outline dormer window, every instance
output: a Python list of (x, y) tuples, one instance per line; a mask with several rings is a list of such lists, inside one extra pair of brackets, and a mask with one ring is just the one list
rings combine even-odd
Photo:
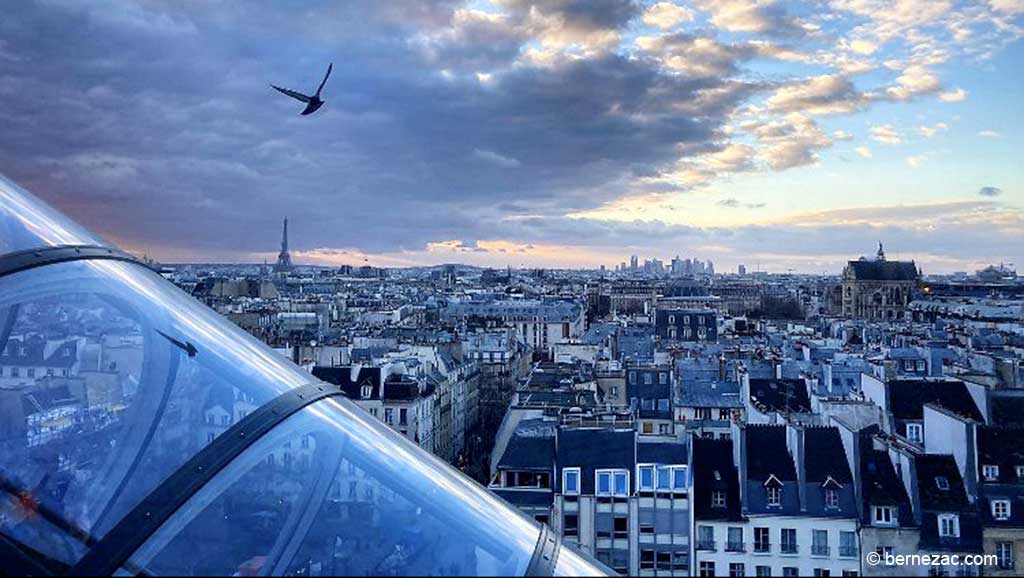
[(896, 525), (897, 519), (895, 508), (890, 506), (874, 506), (872, 509), (873, 513), (872, 517), (873, 525), (880, 526), (891, 526)]
[(991, 511), (993, 519), (999, 521), (1009, 520), (1011, 513), (1011, 502), (1006, 499), (995, 499), (991, 501)]
[(907, 439), (914, 443), (921, 443), (923, 440), (923, 427), (921, 424), (911, 423), (906, 425), (906, 429)]
[(999, 469), (998, 465), (993, 465), (987, 464), (982, 466), (983, 477), (985, 481), (997, 481), (999, 477)]
[(1019, 482), (1024, 482), (1024, 466), (1017, 465), (1015, 469), (1017, 477)]
[(713, 491), (711, 494), (711, 508), (726, 508), (726, 496), (725, 492), (721, 491)]
[(960, 538), (959, 518), (958, 514), (952, 513), (947, 513), (938, 515), (938, 526), (939, 536), (942, 538)]
[(564, 495), (579, 495), (580, 468), (563, 468), (562, 490)]
[(372, 386), (368, 385), (364, 385), (361, 389), (361, 399), (369, 399), (372, 395)]
[(839, 508), (839, 494), (837, 490), (831, 489), (825, 489), (824, 495), (825, 507), (835, 509)]
[(771, 485), (766, 488), (767, 492), (767, 505), (770, 507), (781, 507), (781, 494), (782, 488), (776, 485)]
[(950, 485), (948, 479), (944, 476), (939, 476), (935, 478), (935, 482), (938, 489), (944, 491), (949, 491)]

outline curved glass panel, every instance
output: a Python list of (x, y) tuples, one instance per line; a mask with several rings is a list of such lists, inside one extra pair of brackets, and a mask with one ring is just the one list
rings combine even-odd
[(146, 268), (130, 263), (98, 260), (70, 262), (33, 269), (0, 278), (0, 534), (47, 557), (66, 563), (75, 563), (92, 541), (103, 536), (124, 514), (180, 466), (246, 414), (285, 391), (313, 381), (312, 377)]
[(595, 560), (587, 558), (578, 553), (569, 546), (563, 543), (559, 553), (553, 573), (554, 576), (563, 577), (592, 576), (609, 576), (616, 575), (614, 571)]
[[(432, 455), (426, 453), (346, 399), (333, 398), (311, 405), (264, 436), (199, 492), (138, 551), (129, 565), (157, 575), (382, 575), (520, 575), (525, 572), (538, 541), (539, 525)], [(588, 566), (569, 553), (571, 570), (585, 571)]]
[(102, 240), (70, 220), (42, 201), (19, 187), (0, 174), (0, 255), (17, 251), (62, 245), (106, 245)]

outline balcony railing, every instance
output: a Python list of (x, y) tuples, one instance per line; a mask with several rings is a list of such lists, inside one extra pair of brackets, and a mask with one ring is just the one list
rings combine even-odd
[(815, 556), (828, 556), (830, 552), (830, 547), (827, 545), (816, 545), (812, 544), (811, 554)]
[(858, 557), (858, 551), (856, 546), (839, 546), (839, 557)]
[(798, 554), (798, 545), (794, 543), (782, 543), (780, 549), (781, 553), (786, 554)]
[(696, 546), (696, 550), (707, 551), (716, 551), (716, 548), (714, 540), (698, 540)]
[(754, 552), (763, 553), (770, 552), (771, 548), (770, 543), (766, 542), (754, 542)]
[(729, 541), (726, 545), (726, 552), (746, 552), (746, 545), (742, 542), (735, 542)]

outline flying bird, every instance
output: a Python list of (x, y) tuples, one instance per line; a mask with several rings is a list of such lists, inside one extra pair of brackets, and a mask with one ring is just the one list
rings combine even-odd
[(274, 89), (284, 94), (300, 101), (306, 103), (306, 108), (299, 114), (304, 115), (308, 115), (319, 109), (325, 103), (320, 97), (321, 92), (329, 77), (332, 71), (333, 63), (330, 63), (327, 72), (316, 92), (313, 96), (308, 96), (299, 92), (284, 88), (275, 85), (271, 85)]

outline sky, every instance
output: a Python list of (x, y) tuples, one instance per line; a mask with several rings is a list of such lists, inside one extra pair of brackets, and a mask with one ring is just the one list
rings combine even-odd
[[(1024, 264), (1024, 42), (1024, 0), (659, 1), (599, 0), (262, 1), (27, 0), (0, 19), (0, 171), (127, 250), (167, 262), (259, 262), (276, 259), (282, 218), (289, 217), (293, 260), (302, 264), (404, 266), (458, 262), (486, 266), (613, 267), (633, 254), (667, 260), (677, 255), (714, 261), (717, 269), (838, 273), (847, 260), (874, 253), (880, 240), (890, 258), (914, 259), (926, 274), (974, 270), (990, 263)], [(322, 94), (326, 105), (312, 116), (298, 116), (303, 105), (270, 89), (270, 83), (312, 93), (332, 61), (335, 69)]]

